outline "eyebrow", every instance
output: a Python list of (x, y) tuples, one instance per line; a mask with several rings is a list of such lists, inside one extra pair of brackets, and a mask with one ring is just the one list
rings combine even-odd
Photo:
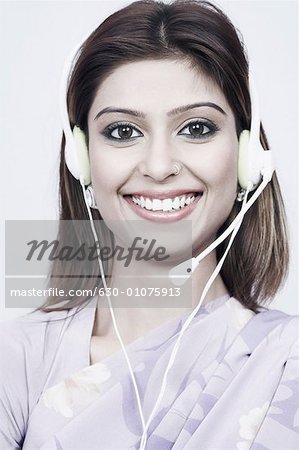
[[(224, 115), (227, 113), (218, 105), (214, 103), (210, 102), (201, 102), (199, 103), (189, 104), (175, 108), (166, 114), (170, 117), (182, 113), (195, 108), (202, 107), (210, 107), (215, 109)], [(121, 113), (131, 115), (135, 117), (144, 118), (147, 116), (143, 113), (132, 109), (113, 107), (107, 107), (98, 112), (94, 119), (95, 120), (104, 114), (111, 113)]]

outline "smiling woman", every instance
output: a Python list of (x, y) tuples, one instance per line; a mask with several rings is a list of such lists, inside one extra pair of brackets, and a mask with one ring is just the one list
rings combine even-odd
[[(63, 246), (70, 238), (77, 248), (95, 238), (96, 259), (69, 263), (59, 257), (53, 264), (49, 288), (80, 294), (67, 297), (51, 297), (40, 309), (17, 321), (18, 327), (4, 326), (0, 332), (12, 338), (0, 349), (1, 365), (0, 448), (82, 449), (86, 448), (121, 449), (250, 449), (294, 448), (297, 442), (296, 399), (299, 389), (296, 371), (298, 318), (265, 307), (283, 282), (288, 266), (288, 250), (284, 208), (277, 177), (271, 166), (271, 154), (259, 116), (255, 90), (249, 75), (248, 62), (235, 28), (221, 10), (209, 2), (186, 0), (170, 3), (143, 0), (135, 2), (107, 18), (80, 47), (67, 74), (66, 93), (62, 99), (64, 126), (61, 148), (60, 178), (61, 210), (59, 240)], [(149, 244), (149, 249), (161, 250), (160, 257), (142, 257), (142, 246)], [(116, 249), (127, 247), (130, 263)], [(182, 271), (174, 281), (169, 273), (182, 267)], [(177, 304), (176, 297), (182, 293), (183, 302)], [(105, 248), (113, 258), (105, 258)]]

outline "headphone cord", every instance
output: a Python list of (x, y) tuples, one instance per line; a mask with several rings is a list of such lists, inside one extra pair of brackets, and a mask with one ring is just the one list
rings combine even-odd
[[(198, 311), (212, 284), (219, 273), (222, 267), (226, 257), (239, 230), (245, 215), (248, 210), (256, 200), (268, 183), (269, 180), (265, 177), (248, 202), (247, 200), (250, 189), (248, 188), (245, 193), (241, 209), (235, 218), (233, 222), (214, 243), (217, 245), (212, 245), (196, 258), (197, 262), (201, 260), (224, 240), (223, 236), (231, 235), (229, 242), (225, 251), (205, 286), (198, 304), (188, 317), (182, 327), (177, 340), (171, 353), (170, 358), (163, 377), (162, 384), (158, 397), (150, 415), (146, 423), (143, 414), (140, 397), (135, 376), (124, 344), (118, 329), (116, 321), (110, 296), (107, 293), (107, 286), (100, 254), (99, 246), (97, 244), (97, 258), (105, 291), (115, 332), (119, 341), (125, 357), (133, 385), (136, 396), (137, 403), (143, 431), (140, 443), (139, 450), (144, 450), (147, 442), (147, 433), (149, 425), (155, 414), (165, 392), (168, 374), (174, 363), (176, 355), (178, 351), (181, 340), (186, 330)], [(81, 176), (80, 181), (84, 199), (88, 213), (91, 229), (95, 242), (100, 245), (94, 225), (94, 223), (86, 195), (84, 181)]]
[(89, 219), (90, 224), (95, 243), (98, 243), (97, 247), (97, 258), (106, 295), (113, 324), (115, 332), (119, 341), (125, 357), (128, 367), (132, 381), (136, 396), (137, 403), (140, 416), (142, 424), (142, 429), (145, 430), (145, 422), (143, 412), (142, 410), (140, 397), (134, 373), (124, 344), (118, 329), (112, 305), (110, 297), (107, 293), (107, 286), (103, 266), (98, 245), (100, 246), (94, 224), (93, 218), (91, 212), (86, 195), (85, 187), (83, 178), (80, 177), (80, 183), (82, 188), (83, 194), (84, 199), (88, 213)]
[[(162, 382), (162, 386), (154, 407), (147, 421), (142, 437), (139, 449), (144, 450), (146, 445), (147, 439), (147, 430), (151, 421), (152, 420), (161, 401), (165, 392), (166, 388), (168, 374), (173, 365), (183, 336), (188, 327), (193, 319), (196, 315), (212, 284), (216, 278), (220, 271), (227, 255), (230, 249), (235, 237), (241, 225), (244, 216), (243, 214), (240, 221), (236, 225), (230, 238), (230, 240), (224, 253), (213, 272), (205, 286), (198, 304), (188, 317), (181, 328), (180, 332), (170, 356), (169, 361), (164, 374)], [(245, 194), (240, 212), (245, 208), (248, 195), (249, 191), (247, 190)]]

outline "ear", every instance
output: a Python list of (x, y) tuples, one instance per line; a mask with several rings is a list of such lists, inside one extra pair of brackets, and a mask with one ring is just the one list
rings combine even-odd
[(80, 176), (83, 177), (84, 183), (85, 185), (89, 185), (91, 183), (90, 166), (88, 148), (85, 133), (77, 126), (75, 126), (72, 131), (75, 145), (75, 149), (78, 166), (78, 179), (80, 179)]

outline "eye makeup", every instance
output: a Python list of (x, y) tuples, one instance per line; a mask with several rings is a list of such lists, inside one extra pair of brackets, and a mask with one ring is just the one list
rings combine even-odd
[(199, 119), (193, 119), (186, 124), (177, 135), (186, 136), (191, 139), (195, 139), (199, 140), (206, 139), (216, 134), (220, 129), (215, 123), (209, 120)]
[[(204, 119), (191, 119), (181, 127), (178, 135), (186, 137), (193, 140), (201, 140), (206, 139), (216, 134), (220, 129), (215, 123), (210, 120)], [(104, 128), (105, 129), (99, 133), (107, 139), (112, 141), (125, 142), (132, 141), (140, 137), (143, 137), (144, 135), (136, 126), (129, 122), (124, 122), (115, 122), (111, 124)]]
[(106, 139), (108, 139), (116, 141), (128, 141), (134, 139), (138, 137), (143, 136), (142, 132), (140, 131), (134, 126), (129, 122), (117, 122), (111, 124), (106, 127), (105, 128), (101, 133)]

